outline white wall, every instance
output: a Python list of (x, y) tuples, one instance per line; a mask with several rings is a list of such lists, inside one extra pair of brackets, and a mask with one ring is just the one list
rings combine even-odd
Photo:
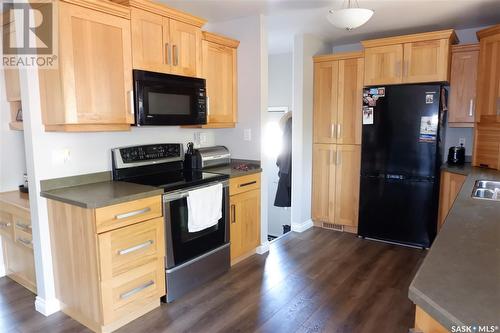
[(312, 226), (311, 215), (311, 208), (312, 132), (313, 92), (313, 56), (330, 52), (332, 46), (311, 35), (297, 35), (294, 39), (293, 66), (293, 108), (294, 112), (293, 123), (293, 137), (292, 141), (293, 149), (292, 176), (292, 230), (301, 231)]
[(18, 186), (24, 182), (23, 175), (26, 170), (26, 166), (24, 144), (23, 132), (19, 131), (14, 131), (9, 128), (9, 122), (11, 121), (10, 112), (10, 105), (6, 99), (5, 88), (4, 71), (0, 69), (0, 192), (16, 190)]
[[(280, 142), (274, 137), (278, 134), (281, 138), (281, 133), (275, 130), (273, 126), (277, 124), (284, 113), (266, 112), (263, 117), (264, 140), (266, 141), (266, 146), (263, 150), (264, 154), (262, 161), (263, 170), (267, 177), (267, 184), (262, 184), (268, 188), (268, 234), (275, 236), (280, 236), (283, 232), (282, 225), (291, 223), (291, 212), (290, 208), (275, 207), (274, 203), (279, 179), (276, 161), (278, 154), (276, 148), (271, 146)], [(269, 55), (268, 88), (268, 102), (269, 106), (287, 106), (291, 112), (292, 101), (293, 79), (293, 56), (291, 52), (284, 54), (275, 54)]]

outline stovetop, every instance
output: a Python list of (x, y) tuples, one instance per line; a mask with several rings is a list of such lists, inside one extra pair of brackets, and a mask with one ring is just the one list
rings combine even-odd
[(166, 192), (178, 189), (191, 187), (215, 181), (222, 181), (228, 179), (228, 175), (205, 172), (194, 170), (174, 170), (176, 171), (171, 171), (127, 178), (122, 181), (163, 188)]

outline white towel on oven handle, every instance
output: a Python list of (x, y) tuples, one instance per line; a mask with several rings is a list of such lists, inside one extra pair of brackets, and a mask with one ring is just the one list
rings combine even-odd
[(187, 202), (188, 208), (188, 232), (192, 233), (204, 230), (217, 224), (222, 217), (222, 205), (223, 187), (221, 182), (215, 185), (193, 190), (188, 192)]

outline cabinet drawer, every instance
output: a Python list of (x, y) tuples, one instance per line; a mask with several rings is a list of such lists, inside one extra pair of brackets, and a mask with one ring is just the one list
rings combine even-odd
[(164, 257), (165, 250), (164, 241), (164, 222), (162, 217), (118, 229), (98, 235), (98, 239), (100, 256), (100, 263), (101, 281), (110, 279), (136, 268), (155, 261)]
[(12, 215), (8, 213), (1, 211), (0, 212), (0, 234), (2, 237), (6, 237), (12, 239), (13, 235), (13, 224)]
[(31, 233), (26, 232), (19, 228), (15, 227), (14, 232), (15, 237), (15, 241), (16, 243), (21, 245), (32, 250), (33, 248), (32, 241), (32, 237)]
[(230, 195), (233, 195), (260, 188), (260, 173), (257, 173), (230, 179)]
[(103, 308), (103, 320), (105, 325), (128, 314), (139, 310), (165, 294), (165, 271), (160, 267), (163, 267), (163, 258), (158, 258), (157, 260), (141, 267), (130, 271), (107, 281), (103, 281), (101, 284)]
[(141, 199), (96, 209), (95, 213), (96, 229), (97, 233), (101, 233), (143, 221), (162, 216), (162, 210), (161, 195), (152, 197)]

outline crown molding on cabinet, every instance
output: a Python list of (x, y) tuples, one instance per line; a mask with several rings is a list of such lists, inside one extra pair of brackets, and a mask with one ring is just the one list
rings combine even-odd
[(109, 1), (95, 0), (62, 0), (62, 1), (73, 4), (83, 7), (102, 12), (127, 19), (130, 19), (130, 9), (118, 3), (113, 2)]
[(237, 40), (220, 35), (215, 33), (204, 31), (202, 33), (202, 39), (211, 42), (219, 44), (225, 46), (229, 47), (236, 48), (239, 46), (240, 42)]
[(500, 33), (500, 24), (478, 31), (476, 34), (479, 40), (480, 39), (481, 39), (488, 36), (498, 34)]
[(346, 52), (331, 54), (314, 56), (313, 59), (315, 63), (322, 62), (326, 62), (340, 60), (359, 58), (363, 58), (364, 56), (364, 52), (362, 51), (358, 51), (354, 52)]
[(361, 43), (365, 48), (370, 47), (384, 46), (388, 45), (408, 43), (415, 42), (420, 42), (432, 40), (449, 39), (451, 44), (456, 44), (458, 41), (455, 31), (451, 29), (437, 31), (421, 33), (391, 37), (383, 38), (361, 41)]

